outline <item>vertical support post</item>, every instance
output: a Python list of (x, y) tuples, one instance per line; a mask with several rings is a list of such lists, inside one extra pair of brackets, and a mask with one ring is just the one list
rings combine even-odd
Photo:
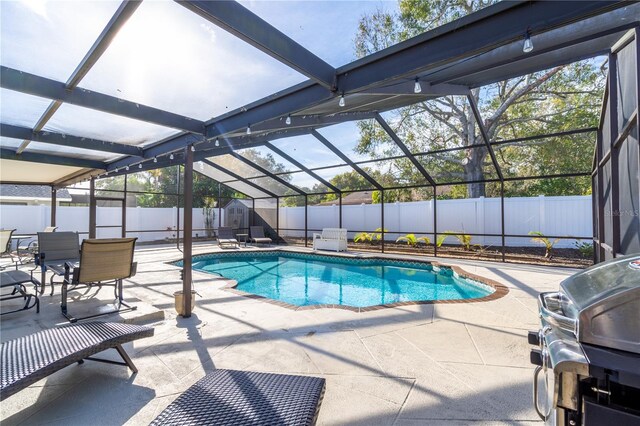
[(126, 221), (127, 215), (127, 174), (125, 174), (124, 177), (124, 195), (122, 208), (121, 231), (121, 237), (124, 238), (126, 237), (127, 219)]
[(343, 216), (342, 205), (343, 207), (342, 198), (342, 192), (340, 192), (339, 194), (338, 192), (339, 202), (339, 228), (341, 228), (343, 227), (342, 222), (343, 224)]
[(50, 215), (51, 213), (50, 222), (50, 226), (56, 226), (56, 220), (57, 198), (57, 192), (56, 188), (52, 186), (51, 189), (51, 204)]
[(433, 186), (433, 230), (434, 238), (433, 242), (434, 248), (434, 257), (437, 257), (438, 246), (437, 243), (438, 238), (437, 227), (437, 186)]
[(305, 207), (304, 211), (305, 215), (305, 226), (304, 237), (305, 247), (308, 247), (308, 195), (305, 194)]
[(380, 190), (381, 198), (381, 249), (382, 253), (384, 253), (385, 245), (385, 236), (384, 205), (385, 205), (384, 200), (384, 190)]
[(256, 224), (256, 219), (255, 221), (256, 216), (255, 207), (255, 198), (252, 198), (252, 212), (251, 225), (255, 226)]
[(280, 243), (279, 242), (280, 236), (280, 225), (279, 206), (279, 197), (276, 197), (276, 244)]
[(95, 177), (91, 177), (90, 181), (89, 206), (89, 238), (96, 238), (96, 210), (95, 187)]
[(501, 181), (500, 184), (501, 208), (501, 252), (502, 262), (506, 262), (505, 248), (506, 250), (505, 237), (505, 214), (504, 191), (504, 181)]
[(193, 188), (193, 153), (190, 146), (187, 146), (185, 150), (184, 179), (184, 209), (183, 268), (183, 301), (184, 305), (183, 310), (183, 317), (188, 319), (191, 315), (192, 283), (192, 244)]
[(177, 184), (176, 192), (177, 196), (176, 197), (176, 247), (179, 251), (180, 249), (180, 204), (181, 174), (180, 165), (176, 165), (176, 186)]
[[(221, 220), (222, 219), (221, 212), (221, 207), (222, 203), (221, 196), (221, 185), (222, 184), (218, 183), (218, 227), (219, 229), (222, 225)], [(254, 213), (255, 211), (255, 199), (254, 201)]]
[(610, 118), (611, 144), (609, 148), (611, 151), (610, 159), (611, 183), (611, 200), (612, 240), (612, 254), (614, 258), (620, 253), (621, 239), (620, 223), (619, 182), (619, 147), (615, 143), (619, 133), (617, 103), (618, 105), (617, 82), (617, 55), (610, 52), (609, 57), (609, 104)]
[[(603, 245), (605, 240), (605, 225), (604, 221), (605, 217), (604, 210), (604, 181), (603, 170), (601, 164), (604, 150), (602, 130), (599, 130), (597, 135), (596, 168), (597, 192), (598, 224), (597, 223), (598, 231), (598, 245), (597, 249), (598, 253), (597, 258), (597, 262), (603, 262), (606, 258), (605, 250)], [(608, 93), (605, 89), (605, 96), (608, 97)]]

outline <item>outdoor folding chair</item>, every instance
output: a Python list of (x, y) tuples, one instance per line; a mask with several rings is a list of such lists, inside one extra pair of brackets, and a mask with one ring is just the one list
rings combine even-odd
[(50, 280), (51, 290), (51, 296), (54, 292), (54, 278), (57, 276), (64, 276), (64, 267), (65, 263), (69, 262), (73, 263), (79, 260), (80, 254), (79, 235), (74, 232), (38, 232), (38, 252), (35, 256), (36, 265), (41, 267), (41, 294), (44, 293), (46, 282), (46, 272), (50, 270), (53, 274)]
[[(0, 257), (9, 257), (12, 263), (14, 263), (17, 270), (17, 262), (14, 258), (11, 248), (11, 239), (12, 235), (15, 231), (15, 229), (10, 230), (6, 230), (2, 229), (0, 232), (0, 250), (2, 250), (0, 253)], [(0, 270), (4, 270), (8, 266), (0, 266)]]
[(233, 231), (230, 227), (218, 227), (218, 243), (221, 248), (224, 246), (229, 245), (239, 247), (239, 243)]
[[(135, 275), (136, 265), (133, 261), (135, 243), (138, 238), (118, 238), (114, 239), (85, 239), (81, 246), (79, 266), (69, 262), (65, 263), (65, 273), (62, 288), (62, 296), (61, 309), (64, 316), (71, 322), (75, 322), (79, 320), (115, 313), (134, 310), (138, 307), (127, 305), (123, 299), (123, 280)], [(68, 289), (69, 284), (75, 288), (84, 287), (92, 287), (113, 286), (117, 308), (113, 310), (83, 317), (74, 317), (68, 313), (67, 305)], [(123, 305), (127, 309), (122, 309)]]
[(264, 230), (263, 226), (250, 226), (250, 234), (251, 236), (250, 241), (256, 244), (272, 244), (272, 239), (266, 236)]

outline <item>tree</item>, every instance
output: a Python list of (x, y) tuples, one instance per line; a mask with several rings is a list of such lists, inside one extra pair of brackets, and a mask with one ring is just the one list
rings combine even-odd
[[(471, 90), (471, 95), (479, 106), (489, 141), (542, 134), (597, 125), (599, 105), (604, 85), (602, 69), (595, 61), (585, 61), (538, 72)], [(438, 182), (467, 182), (467, 197), (486, 196), (487, 190), (485, 183), (475, 181), (497, 177), (483, 140), (475, 117), (466, 98), (462, 96), (447, 96), (418, 103), (395, 111), (389, 123), (414, 153), (456, 147), (468, 148), (443, 154), (420, 156), (419, 160)], [(487, 6), (495, 1), (453, 0), (399, 0), (399, 13), (393, 14), (380, 10), (361, 18), (355, 44), (357, 56), (364, 56)], [(578, 156), (567, 157), (564, 165), (557, 161), (554, 168), (559, 174), (568, 167), (580, 166), (580, 171), (589, 171), (593, 141), (576, 138), (564, 138), (548, 143), (537, 141), (523, 150), (521, 146), (502, 146), (499, 150), (499, 163), (507, 165), (507, 173), (521, 176), (544, 173), (546, 160), (558, 158), (557, 151), (572, 152)], [(375, 121), (364, 121), (359, 123), (361, 135), (357, 150), (375, 157), (397, 155), (400, 151)], [(588, 191), (588, 179), (583, 179), (576, 189), (581, 192)], [(415, 170), (405, 169), (405, 173), (415, 174)]]

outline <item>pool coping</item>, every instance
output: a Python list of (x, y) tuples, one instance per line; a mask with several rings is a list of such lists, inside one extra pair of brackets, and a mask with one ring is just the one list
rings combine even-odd
[[(444, 264), (434, 261), (412, 259), (408, 261), (399, 257), (388, 255), (383, 257), (374, 254), (362, 253), (348, 253), (338, 252), (329, 254), (325, 253), (275, 249), (266, 250), (251, 250), (239, 252), (233, 252), (234, 254), (252, 252), (289, 252), (303, 254), (308, 254), (326, 257), (338, 257), (390, 261), (398, 261), (424, 264), (440, 268), (449, 268), (460, 277), (470, 279), (493, 288), (494, 292), (481, 298), (461, 299), (437, 300), (408, 301), (360, 307), (332, 304), (323, 304), (300, 306), (236, 289), (238, 284), (235, 280), (222, 276), (227, 283), (219, 289), (238, 295), (253, 299), (262, 301), (291, 310), (298, 311), (321, 309), (340, 309), (355, 312), (367, 312), (390, 308), (414, 305), (471, 303), (486, 302), (499, 299), (510, 293), (508, 287), (494, 280), (471, 273), (458, 266)], [(220, 254), (226, 252), (210, 252), (192, 256), (193, 259), (205, 256)], [(180, 259), (166, 263), (173, 264)]]

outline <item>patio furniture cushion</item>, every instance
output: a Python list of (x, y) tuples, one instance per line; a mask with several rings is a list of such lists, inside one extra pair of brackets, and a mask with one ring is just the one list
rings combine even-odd
[(119, 323), (90, 322), (47, 329), (35, 333), (2, 343), (0, 347), (0, 380), (1, 384), (0, 393), (1, 401), (34, 383), (73, 363), (79, 362), (107, 349), (116, 348), (120, 352), (122, 344), (145, 337), (151, 337), (154, 333), (154, 329), (150, 327)]
[(151, 424), (155, 426), (164, 425), (186, 426), (193, 425), (311, 425), (315, 424), (325, 389), (325, 382), (323, 378), (256, 372), (218, 369), (201, 379), (183, 393), (161, 413)]

